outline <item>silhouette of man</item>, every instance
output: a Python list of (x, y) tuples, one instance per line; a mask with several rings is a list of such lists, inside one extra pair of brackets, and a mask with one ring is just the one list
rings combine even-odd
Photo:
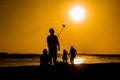
[[(50, 34), (47, 38), (47, 41), (49, 53), (49, 57), (50, 65), (52, 65), (52, 63), (57, 64), (56, 63), (57, 59), (57, 50), (60, 50), (60, 46), (59, 43), (58, 38), (55, 34), (54, 36), (54, 29), (52, 28), (49, 29)], [(53, 58), (53, 62), (52, 61), (52, 57)]]
[(72, 45), (70, 51), (70, 61), (72, 65), (74, 61), (74, 59), (76, 56), (77, 52), (75, 48), (74, 49)]

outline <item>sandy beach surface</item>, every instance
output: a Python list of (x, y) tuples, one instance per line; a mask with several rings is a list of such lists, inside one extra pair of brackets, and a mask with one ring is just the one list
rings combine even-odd
[(110, 80), (108, 79), (116, 80), (120, 80), (120, 73), (119, 75), (120, 69), (120, 63), (107, 63), (91, 64), (82, 64), (70, 65), (60, 62), (58, 63), (54, 66), (28, 66), (12, 67), (0, 67), (0, 80), (5, 80), (9, 79), (12, 80), (16, 80), (20, 79), (21, 80), (25, 79), (30, 80), (28, 79), (33, 80)]

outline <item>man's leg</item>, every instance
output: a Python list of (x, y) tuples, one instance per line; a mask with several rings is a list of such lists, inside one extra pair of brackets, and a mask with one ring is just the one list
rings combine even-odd
[(52, 64), (52, 54), (50, 52), (48, 56), (48, 60), (50, 64), (51, 66)]
[(57, 54), (56, 52), (53, 56), (53, 60), (54, 64), (55, 65), (57, 61)]

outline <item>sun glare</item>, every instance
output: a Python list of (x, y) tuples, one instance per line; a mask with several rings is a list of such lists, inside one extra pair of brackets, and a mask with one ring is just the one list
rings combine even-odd
[(70, 17), (73, 19), (71, 20), (78, 21), (83, 20), (85, 16), (85, 12), (83, 8), (79, 6), (77, 6), (73, 7), (70, 11)]
[(75, 58), (74, 60), (74, 64), (79, 64), (84, 63), (84, 59), (82, 58)]

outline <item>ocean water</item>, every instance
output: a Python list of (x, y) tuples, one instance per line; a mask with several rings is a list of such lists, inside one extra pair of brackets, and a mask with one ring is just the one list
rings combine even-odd
[[(114, 56), (99, 55), (77, 55), (75, 59), (76, 59), (76, 61), (80, 64), (89, 64), (104, 63), (120, 63), (120, 56), (116, 56), (112, 55)], [(37, 57), (33, 57), (19, 58), (1, 58), (0, 61), (0, 67), (10, 67), (13, 66), (11, 67), (20, 66), (36, 66), (40, 65), (40, 59), (38, 55)], [(58, 55), (57, 60), (59, 62), (63, 61), (62, 60), (62, 55)], [(70, 65), (70, 61), (68, 56), (68, 62)]]

